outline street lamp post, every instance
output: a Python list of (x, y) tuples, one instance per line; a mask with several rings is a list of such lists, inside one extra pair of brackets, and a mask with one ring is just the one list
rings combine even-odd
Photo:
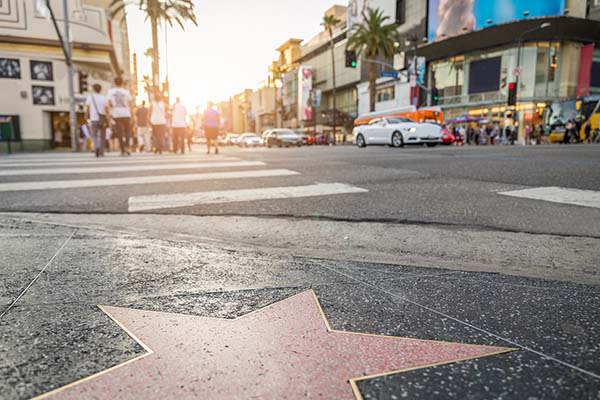
[[(517, 95), (519, 92), (519, 86), (521, 62), (521, 51), (523, 42), (523, 38), (528, 34), (532, 32), (550, 27), (551, 25), (548, 21), (538, 26), (528, 30), (522, 33), (519, 37), (518, 41), (518, 45), (517, 64), (516, 69), (518, 72), (515, 77), (516, 91)], [(517, 97), (517, 104), (518, 102), (518, 95)]]
[(520, 81), (521, 69), (521, 51), (524, 37), (528, 34), (532, 32), (550, 27), (551, 25), (548, 21), (538, 26), (531, 29), (527, 30), (520, 35), (518, 40), (517, 63), (516, 69), (517, 73), (515, 77), (515, 113), (514, 117), (516, 122), (518, 115), (519, 117), (518, 110), (518, 106), (519, 100), (518, 98)]

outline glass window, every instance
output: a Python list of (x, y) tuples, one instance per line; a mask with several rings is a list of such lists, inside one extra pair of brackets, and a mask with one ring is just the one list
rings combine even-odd
[(395, 86), (392, 86), (383, 88), (377, 90), (376, 94), (377, 98), (376, 102), (383, 102), (393, 100), (395, 99)]
[(0, 78), (19, 79), (21, 78), (21, 74), (20, 61), (17, 59), (4, 58), (0, 58)]
[(447, 97), (458, 96), (462, 94), (462, 90), (464, 79), (464, 57), (456, 57), (456, 58), (446, 61), (435, 63), (432, 67), (432, 80), (431, 85), (437, 88), (440, 97)]

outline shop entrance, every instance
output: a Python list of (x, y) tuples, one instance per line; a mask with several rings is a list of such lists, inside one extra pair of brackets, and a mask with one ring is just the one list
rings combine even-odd
[[(71, 148), (70, 124), (68, 112), (50, 112), (51, 129), (52, 137), (52, 148)], [(80, 127), (85, 122), (83, 113), (77, 113), (77, 126)], [(79, 130), (78, 133), (80, 135)]]

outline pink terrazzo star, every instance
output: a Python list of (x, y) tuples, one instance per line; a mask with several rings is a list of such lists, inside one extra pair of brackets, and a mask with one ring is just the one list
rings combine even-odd
[(474, 345), (345, 332), (332, 330), (324, 316), (314, 292), (307, 291), (234, 320), (211, 318), (110, 307), (100, 307), (148, 351), (145, 355), (49, 393), (42, 397), (68, 399), (223, 399), (295, 399), (300, 398), (349, 399), (362, 398), (355, 383), (359, 380), (419, 368), (507, 352), (509, 348)]

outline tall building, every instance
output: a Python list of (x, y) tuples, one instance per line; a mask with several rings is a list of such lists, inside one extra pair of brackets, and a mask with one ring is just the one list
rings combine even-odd
[[(362, 22), (364, 12), (370, 8), (380, 10), (388, 19), (385, 23), (394, 23), (398, 26), (397, 51), (401, 56), (402, 64), (402, 72), (397, 79), (382, 77), (376, 80), (376, 98), (375, 111), (382, 111), (409, 107), (414, 101), (411, 97), (411, 90), (406, 69), (411, 59), (415, 56), (416, 48), (426, 40), (427, 14), (427, 1), (415, 0), (350, 0), (348, 7), (348, 25), (353, 27)], [(358, 115), (370, 112), (369, 84), (364, 78), (357, 86), (358, 106)], [(379, 75), (384, 71), (393, 71), (392, 65), (385, 66), (377, 65)], [(381, 58), (381, 61), (391, 65), (394, 60)]]
[(295, 74), (297, 94), (296, 100), (297, 106), (297, 121), (299, 127), (314, 127), (318, 130), (327, 130), (331, 129), (333, 111), (336, 112), (336, 118), (338, 127), (342, 128), (345, 123), (349, 131), (352, 118), (357, 116), (357, 90), (356, 86), (364, 76), (364, 71), (359, 61), (357, 68), (345, 68), (345, 53), (348, 36), (347, 13), (347, 7), (336, 5), (326, 11), (324, 15), (334, 15), (342, 22), (333, 30), (334, 56), (336, 67), (336, 111), (333, 110), (333, 93), (332, 62), (329, 33), (324, 30), (303, 44), (301, 54), (297, 62), (299, 66), (298, 73)]
[[(39, 150), (60, 147), (70, 147), (69, 120), (69, 102), (66, 63), (56, 32), (51, 21), (37, 11), (33, 0), (0, 0), (0, 99), (0, 118), (11, 121), (14, 137), (13, 150)], [(126, 21), (119, 15), (111, 15), (109, 8), (112, 0), (71, 0), (69, 6), (73, 55), (75, 88), (79, 123), (83, 122), (83, 104), (87, 89), (97, 82), (106, 89), (110, 86), (115, 75), (122, 75), (126, 80), (130, 80), (130, 60)], [(63, 2), (59, 0), (51, 0), (51, 4), (62, 34), (64, 17)]]

